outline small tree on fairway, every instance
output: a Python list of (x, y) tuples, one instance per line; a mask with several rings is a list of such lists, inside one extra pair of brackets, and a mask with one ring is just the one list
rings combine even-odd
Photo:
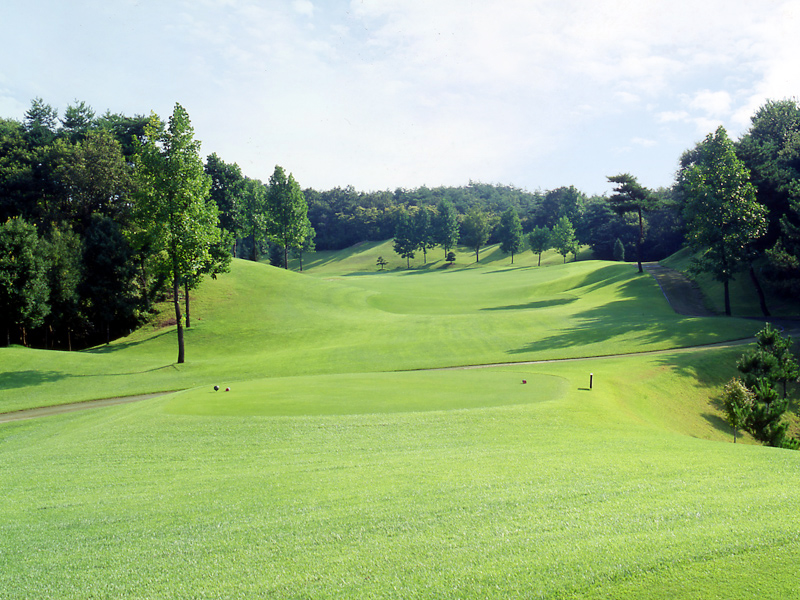
[(542, 253), (548, 250), (552, 247), (550, 230), (546, 227), (536, 227), (528, 234), (528, 241), (533, 253), (538, 254), (538, 266), (540, 266)]
[(489, 220), (488, 215), (476, 207), (472, 207), (466, 215), (462, 224), (463, 234), (463, 242), (475, 250), (476, 256), (476, 262), (479, 262), (479, 253), (480, 249), (487, 241), (491, 233), (492, 227)]
[(446, 262), (451, 266), (456, 260), (456, 256), (454, 252), (450, 250), (447, 254), (446, 258)]
[(753, 396), (750, 391), (739, 378), (734, 378), (725, 386), (723, 396), (723, 406), (725, 413), (726, 419), (733, 429), (734, 444), (736, 442), (737, 432), (746, 427), (752, 411), (753, 405)]
[(442, 247), (446, 257), (451, 249), (455, 248), (458, 242), (460, 232), (457, 211), (449, 201), (445, 199), (440, 202), (437, 208), (437, 214), (434, 220), (433, 228), (434, 230), (434, 242)]
[(566, 263), (566, 257), (571, 252), (576, 253), (577, 243), (574, 227), (566, 216), (560, 218), (553, 228), (551, 235), (551, 241), (552, 247), (556, 249), (564, 258), (564, 263)]
[(382, 272), (388, 263), (382, 256), (379, 256), (376, 263), (378, 267), (379, 267)]
[(427, 249), (432, 248), (434, 245), (430, 211), (427, 207), (422, 206), (414, 213), (412, 226), (414, 239), (417, 244), (417, 248), (423, 252), (423, 263), (427, 264)]
[(523, 246), (523, 235), (521, 222), (515, 209), (511, 206), (501, 217), (499, 228), (499, 234), (501, 245), (500, 247), (502, 252), (511, 254), (511, 265), (514, 261), (514, 254), (520, 252)]
[(394, 251), (403, 258), (407, 258), (407, 268), (410, 269), (410, 259), (414, 257), (418, 245), (415, 238), (413, 224), (408, 214), (405, 210), (400, 210), (397, 214), (394, 242)]

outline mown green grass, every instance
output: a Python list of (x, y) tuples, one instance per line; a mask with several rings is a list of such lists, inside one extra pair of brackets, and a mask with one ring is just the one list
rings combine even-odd
[[(187, 338), (188, 365), (174, 366), (174, 330), (145, 329), (111, 346), (75, 354), (0, 348), (0, 408), (9, 408), (162, 389), (189, 389), (146, 401), (0, 425), (0, 596), (11, 598), (241, 598), (698, 598), (786, 598), (794, 593), (798, 557), (800, 453), (761, 447), (745, 435), (736, 445), (717, 405), (721, 387), (734, 373), (741, 346), (672, 351), (668, 349), (752, 335), (759, 324), (733, 319), (687, 319), (672, 313), (652, 279), (627, 265), (586, 261), (538, 268), (523, 264), (368, 274), (321, 269), (302, 275), (236, 260), (232, 273), (204, 286), (194, 302), (195, 322)], [(568, 360), (465, 370), (417, 370), (428, 367), (554, 358)], [(584, 360), (580, 357), (642, 351), (657, 352)]]
[(375, 372), (626, 353), (703, 344), (750, 336), (757, 330), (757, 323), (732, 319), (696, 319), (674, 314), (652, 278), (625, 264), (584, 261), (547, 267), (505, 266), (436, 271), (404, 271), (333, 276), (310, 276), (237, 259), (231, 272), (205, 284), (194, 300), (192, 328), (186, 332), (186, 365), (174, 365), (177, 352), (174, 328), (145, 328), (110, 345), (79, 353), (37, 351), (20, 348), (0, 349), (0, 411), (118, 396), (291, 375)]
[[(290, 390), (293, 382), (268, 381), (264, 390), (235, 387), (210, 397), (230, 404), (212, 406), (205, 391), (0, 426), (0, 470), (3, 474), (0, 585), (6, 598), (164, 597), (407, 598), (751, 597), (778, 598), (793, 594), (800, 519), (794, 490), (800, 482), (800, 454), (730, 441), (730, 432), (715, 419), (708, 399), (726, 370), (712, 367), (735, 356), (736, 348), (474, 370), (380, 375), (295, 377), (301, 407), (294, 416), (253, 416), (283, 413), (266, 407), (277, 390)], [(351, 396), (357, 412), (321, 409), (303, 397), (314, 388), (335, 405)], [(473, 398), (465, 409), (441, 391), (449, 388), (487, 398), (485, 407)], [(539, 397), (544, 380), (559, 382), (550, 400)], [(394, 385), (413, 393), (385, 402)], [(508, 404), (497, 405), (491, 394), (503, 395), (508, 388)], [(588, 368), (595, 374), (593, 390), (588, 391)], [(364, 393), (372, 382), (379, 394)]]

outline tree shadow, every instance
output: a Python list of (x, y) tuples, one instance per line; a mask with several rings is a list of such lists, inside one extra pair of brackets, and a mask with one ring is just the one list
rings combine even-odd
[(22, 371), (9, 371), (0, 373), (0, 390), (7, 390), (30, 387), (62, 380), (73, 376), (62, 372), (54, 371), (26, 370)]
[(175, 329), (173, 325), (154, 335), (135, 341), (127, 341), (123, 342), (117, 341), (112, 344), (98, 346), (82, 351), (91, 354), (109, 354), (138, 346), (142, 344), (171, 334), (175, 335)]
[[(645, 347), (668, 344), (677, 348), (727, 341), (730, 337), (702, 325), (725, 317), (688, 317), (675, 314), (664, 301), (660, 310), (650, 310), (652, 305), (637, 299), (641, 297), (643, 281), (638, 278), (630, 279), (630, 273), (620, 273), (618, 267), (610, 266), (590, 274), (578, 285), (571, 289), (571, 293), (579, 294), (578, 288), (589, 291), (623, 279), (628, 280), (618, 287), (620, 299), (573, 314), (575, 325), (563, 329), (556, 333), (519, 348), (508, 350), (508, 354), (521, 354), (570, 348), (579, 345), (585, 346), (602, 343), (615, 338), (626, 338), (637, 345)], [(692, 365), (684, 362), (683, 368), (690, 369)], [(602, 275), (604, 271), (610, 276), (604, 279)], [(754, 324), (753, 334), (758, 329)], [(691, 327), (684, 325), (691, 322)]]
[(546, 300), (534, 301), (527, 303), (515, 305), (501, 306), (483, 308), (479, 310), (486, 311), (514, 310), (539, 309), (570, 304), (578, 299), (574, 297), (572, 298), (566, 298)]

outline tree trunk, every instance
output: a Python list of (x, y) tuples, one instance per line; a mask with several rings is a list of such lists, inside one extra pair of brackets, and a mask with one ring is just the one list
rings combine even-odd
[(511, 263), (513, 266), (514, 262), (514, 254), (512, 250), (511, 255)]
[(178, 356), (177, 363), (180, 364), (184, 363), (185, 359), (184, 346), (184, 336), (179, 296), (179, 279), (177, 275), (173, 279), (173, 300), (177, 325), (178, 351)]
[(71, 329), (69, 326), (67, 329), (68, 347), (68, 351), (72, 352), (71, 335)]
[(754, 268), (752, 264), (751, 264), (749, 269), (750, 275), (757, 293), (759, 300), (760, 306), (763, 316), (767, 317), (771, 316), (767, 306), (764, 292), (761, 286)]
[(185, 281), (184, 285), (185, 295), (185, 302), (186, 324), (186, 328), (190, 328), (190, 299), (188, 281)]
[(542, 253), (539, 253), (538, 256), (538, 265), (536, 266), (541, 266), (541, 257)]
[(105, 323), (106, 325), (106, 345), (110, 344), (110, 323), (107, 319)]
[(730, 296), (729, 293), (729, 282), (727, 279), (723, 282), (724, 288), (724, 298), (725, 312), (726, 316), (731, 316)]
[(288, 269), (288, 245), (284, 245), (284, 267), (287, 271)]

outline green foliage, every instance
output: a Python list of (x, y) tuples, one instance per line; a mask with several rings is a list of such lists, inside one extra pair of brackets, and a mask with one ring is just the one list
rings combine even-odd
[(609, 202), (616, 213), (622, 215), (629, 212), (635, 212), (638, 218), (638, 235), (636, 239), (636, 255), (639, 272), (642, 273), (642, 254), (641, 249), (645, 236), (643, 212), (652, 210), (656, 207), (657, 199), (650, 191), (639, 183), (635, 177), (627, 173), (607, 177), (609, 182), (616, 184), (613, 195), (609, 198)]
[(468, 246), (474, 249), (476, 257), (476, 262), (480, 262), (480, 249), (487, 241), (492, 231), (492, 225), (488, 215), (479, 209), (474, 207), (466, 215), (462, 223), (462, 241)]
[(456, 256), (454, 252), (452, 251), (447, 252), (446, 261), (449, 265), (451, 265), (456, 262)]
[[(770, 324), (766, 324), (764, 328), (756, 334), (757, 342), (756, 348), (745, 353), (737, 363), (737, 368), (743, 375), (743, 382), (750, 394), (750, 406), (745, 425), (755, 438), (772, 446), (784, 447), (791, 443), (786, 437), (787, 423), (784, 419), (784, 415), (788, 408), (786, 385), (789, 381), (796, 381), (800, 375), (800, 368), (791, 350), (792, 342), (789, 336), (785, 338)], [(776, 388), (779, 383), (783, 385), (782, 397)]]
[(514, 259), (514, 254), (520, 252), (523, 247), (523, 235), (521, 222), (515, 209), (509, 208), (501, 217), (498, 229), (499, 229), (500, 247), (502, 252), (511, 254), (511, 262), (513, 265)]
[(750, 420), (754, 404), (753, 393), (743, 383), (739, 378), (734, 378), (724, 387), (723, 398), (723, 408), (727, 422), (733, 429), (734, 444), (736, 441), (737, 432), (745, 427)]
[(383, 257), (384, 256), (379, 256), (376, 262), (376, 264), (379, 268), (382, 272), (388, 263)]
[(623, 262), (625, 261), (625, 250), (624, 246), (619, 238), (617, 238), (614, 245), (614, 258), (616, 261)]
[(179, 289), (186, 279), (201, 271), (210, 261), (210, 249), (221, 240), (216, 206), (208, 200), (211, 183), (199, 155), (199, 143), (194, 138), (194, 132), (187, 113), (180, 104), (176, 104), (166, 129), (162, 129), (160, 120), (154, 115), (145, 130), (146, 140), (140, 144), (136, 158), (137, 193), (136, 218), (141, 229), (149, 232), (154, 256), (162, 256), (159, 267), (172, 282), (173, 300), (177, 325), (178, 351), (177, 363), (183, 363), (185, 359), (182, 318), (179, 301)]
[(550, 244), (556, 251), (564, 257), (564, 263), (566, 263), (566, 257), (571, 252), (576, 254), (578, 244), (573, 225), (566, 216), (560, 218), (553, 228), (550, 234)]
[(544, 252), (552, 248), (551, 237), (551, 231), (545, 227), (536, 227), (528, 234), (528, 242), (533, 253), (538, 255), (538, 261), (537, 266), (541, 266), (541, 257)]
[(410, 259), (413, 258), (418, 247), (413, 221), (409, 215), (405, 210), (397, 211), (394, 241), (394, 251), (403, 258), (407, 258), (407, 268), (410, 268)]
[(26, 343), (26, 329), (41, 325), (50, 310), (48, 303), (49, 291), (47, 284), (47, 272), (46, 253), (35, 226), (20, 218), (13, 218), (0, 225), (0, 310), (6, 335), (6, 344), (10, 345), (12, 327), (19, 324), (22, 328), (22, 342)]
[(684, 214), (688, 231), (687, 238), (691, 247), (705, 252), (696, 262), (695, 269), (700, 272), (708, 272), (724, 285), (725, 313), (730, 316), (729, 282), (737, 272), (747, 267), (755, 254), (755, 247), (751, 244), (766, 232), (766, 208), (757, 202), (753, 185), (749, 182), (749, 173), (735, 154), (734, 147), (723, 127), (719, 127), (714, 134), (709, 134), (703, 142), (698, 145), (695, 151), (684, 156), (679, 182), (684, 196)]
[(291, 173), (287, 177), (282, 167), (276, 165), (274, 172), (270, 178), (266, 201), (267, 214), (266, 227), (268, 238), (273, 242), (281, 246), (284, 251), (283, 267), (288, 270), (288, 249), (301, 247), (309, 232), (308, 207), (303, 192)]
[(433, 237), (433, 229), (431, 215), (431, 210), (427, 207), (420, 207), (413, 213), (412, 224), (413, 237), (417, 244), (417, 249), (421, 250), (423, 254), (423, 263), (427, 265), (427, 250), (433, 247), (435, 244)]
[(458, 219), (458, 215), (452, 203), (445, 198), (439, 202), (433, 224), (434, 234), (434, 242), (443, 248), (446, 258), (454, 247), (455, 248), (459, 240), (460, 230)]

